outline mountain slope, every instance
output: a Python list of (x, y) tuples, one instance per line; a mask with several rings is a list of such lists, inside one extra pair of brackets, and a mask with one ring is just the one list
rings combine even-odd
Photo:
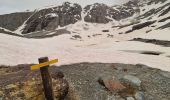
[(12, 31), (16, 30), (18, 27), (22, 25), (27, 18), (33, 14), (33, 12), (17, 12), (19, 13), (14, 13), (2, 15), (0, 15), (0, 27), (2, 27)]
[[(34, 15), (33, 15), (19, 28), (17, 32), (19, 31), (23, 34), (27, 34), (27, 33), (45, 30), (47, 31), (51, 31), (55, 30), (60, 27), (65, 27), (63, 26), (74, 24), (79, 21), (82, 21), (90, 23), (96, 23), (105, 24), (110, 23), (110, 22), (114, 24), (114, 26), (126, 27), (134, 24), (141, 23), (139, 22), (144, 23), (149, 21), (152, 22), (154, 21), (156, 23), (169, 22), (169, 20), (170, 14), (169, 16), (170, 2), (167, 0), (160, 0), (156, 1), (152, 0), (147, 0), (139, 1), (133, 0), (121, 5), (112, 6), (110, 7), (104, 4), (96, 3), (92, 5), (88, 5), (84, 8), (81, 8), (81, 6), (77, 4), (72, 4), (68, 2), (63, 3), (63, 5), (54, 7), (50, 7), (42, 9), (36, 11)], [(161, 29), (166, 28), (170, 25), (166, 23), (164, 25), (157, 27), (157, 29)], [(129, 32), (126, 33), (132, 32), (129, 30), (125, 30)], [(143, 27), (150, 26), (148, 25), (147, 25)]]

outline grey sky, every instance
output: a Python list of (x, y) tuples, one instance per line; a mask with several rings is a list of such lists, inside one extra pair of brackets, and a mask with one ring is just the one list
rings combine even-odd
[(97, 2), (100, 3), (104, 3), (110, 5), (112, 5), (122, 3), (127, 1), (129, 0), (0, 0), (0, 14), (4, 14), (13, 12), (17, 12), (24, 11), (30, 9), (28, 10), (33, 10), (37, 8), (40, 8), (46, 6), (55, 4), (57, 5), (61, 4), (66, 1), (68, 1), (74, 3), (78, 3), (83, 6), (87, 5), (88, 4), (92, 4)]

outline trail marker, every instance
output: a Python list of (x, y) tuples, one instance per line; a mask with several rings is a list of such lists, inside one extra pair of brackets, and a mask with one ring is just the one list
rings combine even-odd
[(46, 62), (35, 65), (31, 66), (31, 70), (41, 69), (39, 68), (46, 66), (47, 66), (51, 64), (57, 63), (58, 61), (58, 59), (54, 59), (56, 60), (53, 60)]
[(53, 60), (49, 61), (48, 57), (44, 57), (37, 59), (39, 60), (39, 64), (37, 65), (35, 65), (31, 66), (31, 70), (41, 69), (40, 70), (43, 83), (44, 91), (44, 92), (46, 100), (54, 100), (54, 97), (52, 85), (52, 79), (48, 69), (50, 64), (53, 64), (58, 62), (58, 59)]

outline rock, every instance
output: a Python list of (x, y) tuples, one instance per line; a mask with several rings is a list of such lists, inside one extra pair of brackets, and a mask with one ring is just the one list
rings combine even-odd
[(79, 39), (83, 38), (79, 35), (78, 35), (71, 36), (75, 39)]
[(136, 92), (135, 96), (136, 100), (145, 100), (144, 93), (142, 92)]
[(118, 80), (114, 80), (113, 78), (99, 78), (98, 82), (102, 85), (106, 87), (104, 88), (107, 88), (109, 91), (114, 92), (118, 92), (124, 90), (126, 87), (121, 84)]
[(134, 30), (138, 30), (148, 26), (153, 24), (157, 21), (150, 21), (142, 23), (141, 23), (133, 26), (132, 28), (133, 32)]
[(102, 32), (109, 32), (109, 30), (102, 30)]
[(126, 75), (123, 77), (123, 81), (128, 82), (131, 84), (136, 86), (139, 87), (141, 86), (141, 80), (138, 78), (134, 76), (130, 75)]
[(107, 14), (107, 10), (109, 10), (109, 6), (108, 6), (104, 4), (94, 3), (96, 4), (90, 5), (89, 5), (84, 8), (86, 15), (84, 19), (86, 22), (99, 23), (108, 23), (110, 21), (112, 21), (105, 16), (109, 16)]
[(114, 36), (115, 35), (107, 34), (108, 39), (109, 38), (113, 38)]
[(125, 100), (136, 100), (132, 97), (127, 97), (127, 99)]

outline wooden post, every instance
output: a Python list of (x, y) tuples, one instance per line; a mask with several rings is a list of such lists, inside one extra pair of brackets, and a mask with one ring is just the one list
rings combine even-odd
[[(52, 79), (48, 69), (49, 65), (48, 65), (44, 67), (41, 67), (40, 70), (43, 83), (44, 91), (45, 96), (46, 100), (54, 100), (53, 90), (52, 85)], [(49, 61), (48, 57), (41, 57), (43, 58), (39, 58), (39, 63), (49, 62), (47, 61)]]

